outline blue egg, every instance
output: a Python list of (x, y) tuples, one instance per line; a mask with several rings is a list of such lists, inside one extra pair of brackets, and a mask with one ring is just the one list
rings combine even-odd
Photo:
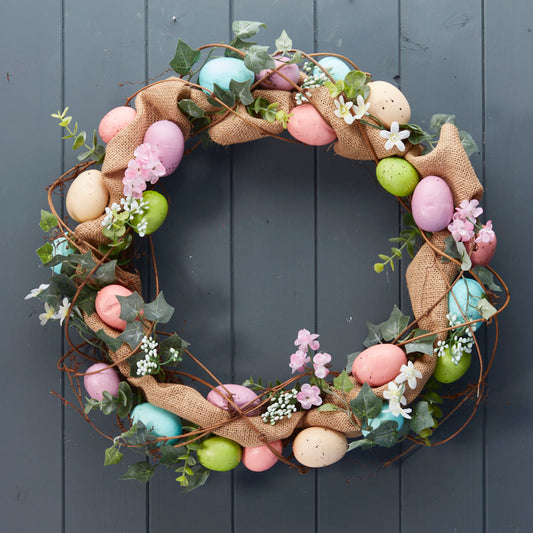
[[(478, 319), (482, 317), (480, 313), (476, 308), (478, 306), (480, 298), (484, 297), (485, 293), (479, 283), (473, 279), (463, 278), (455, 284), (452, 290), (448, 295), (448, 310), (451, 315), (456, 315), (457, 319), (462, 322), (465, 321), (461, 312), (467, 317), (468, 321)], [(471, 325), (474, 332), (483, 323), (479, 322)]]
[[(381, 422), (388, 421), (395, 421), (397, 424), (397, 431), (400, 431), (404, 423), (404, 418), (400, 415), (396, 416), (388, 410), (389, 406), (388, 402), (385, 402), (382, 409), (381, 413), (377, 417), (373, 419), (369, 419), (368, 421), (373, 430), (377, 429), (380, 426)], [(363, 430), (362, 431), (363, 436), (366, 437), (371, 431)]]
[[(327, 56), (322, 59), (318, 62), (324, 69), (328, 70), (330, 74), (334, 79), (336, 81), (343, 80), (349, 71), (352, 70), (347, 64), (338, 58), (331, 56)], [(322, 69), (315, 67), (312, 74), (316, 75), (322, 73)]]
[[(58, 255), (67, 256), (72, 254), (76, 252), (74, 248), (65, 237), (57, 237), (52, 243), (54, 256)], [(61, 274), (61, 269), (62, 263), (60, 263), (52, 267), (51, 267), (54, 274)]]
[(229, 86), (232, 79), (239, 82), (249, 81), (253, 83), (255, 76), (253, 72), (247, 68), (242, 60), (236, 58), (220, 57), (207, 62), (200, 71), (199, 76), (199, 84), (207, 90), (213, 91), (214, 82), (223, 89), (229, 90)]
[[(133, 424), (140, 421), (154, 437), (165, 437), (178, 436), (182, 434), (182, 423), (180, 417), (172, 413), (149, 403), (141, 403), (132, 410), (131, 416)], [(179, 439), (172, 439), (166, 442), (171, 445), (177, 443)]]

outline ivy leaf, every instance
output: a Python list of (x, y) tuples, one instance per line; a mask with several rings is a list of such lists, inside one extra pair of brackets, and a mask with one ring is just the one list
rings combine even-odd
[(364, 449), (369, 449), (377, 445), (376, 444), (376, 443), (369, 440), (365, 438), (361, 439), (360, 439), (353, 441), (348, 445), (347, 452), (360, 447)]
[(156, 298), (155, 298), (153, 302), (149, 303), (144, 306), (144, 315), (147, 320), (160, 323), (165, 324), (169, 322), (173, 314), (175, 309), (167, 303), (164, 297), (163, 291), (160, 291)]
[(402, 124), (399, 128), (408, 130), (412, 133), (409, 136), (409, 142), (414, 145), (417, 145), (425, 141), (430, 140), (435, 136), (426, 132), (419, 126), (415, 124)]
[(202, 465), (196, 465), (192, 468), (193, 472), (193, 476), (190, 477), (188, 481), (188, 485), (181, 491), (185, 493), (190, 492), (201, 486), (205, 484), (210, 474), (210, 470), (205, 469)]
[(58, 221), (56, 216), (49, 212), (41, 209), (41, 219), (39, 225), (43, 231), (48, 232), (53, 228), (58, 226)]
[(137, 292), (133, 292), (130, 296), (116, 296), (120, 304), (121, 308), (120, 319), (127, 321), (131, 321), (137, 318), (138, 314), (142, 312), (144, 306), (144, 302), (141, 296)]
[(149, 481), (155, 472), (155, 467), (148, 462), (142, 461), (129, 466), (125, 474), (120, 477), (120, 479), (125, 480), (134, 479), (140, 482), (145, 483)]
[(254, 45), (249, 48), (248, 52), (244, 58), (244, 62), (247, 68), (255, 73), (259, 73), (262, 69), (270, 69), (275, 68), (275, 64), (273, 59), (268, 53), (268, 46)]
[(245, 39), (252, 37), (257, 34), (260, 28), (268, 28), (264, 23), (252, 21), (233, 21), (232, 26), (232, 30), (236, 38)]
[[(235, 105), (235, 97), (233, 93), (222, 88), (218, 84), (214, 83), (213, 88), (214, 97), (218, 98), (222, 103), (231, 108)], [(220, 103), (212, 97), (208, 97), (208, 101), (211, 105), (220, 107)]]
[(387, 341), (393, 340), (394, 338), (398, 337), (407, 326), (409, 322), (409, 316), (404, 315), (395, 304), (388, 320), (380, 325), (380, 329), (383, 339)]
[(424, 401), (419, 401), (414, 407), (411, 420), (409, 422), (409, 427), (415, 434), (419, 435), (424, 430), (433, 426), (434, 422), (433, 418), (430, 413), (429, 408), (428, 402)]
[(96, 337), (103, 341), (107, 346), (109, 350), (113, 351), (117, 351), (124, 342), (118, 338), (115, 338), (108, 335), (102, 328), (95, 333)]
[(336, 389), (345, 393), (349, 393), (353, 388), (354, 386), (352, 382), (349, 378), (348, 374), (345, 369), (333, 380), (333, 384)]
[(182, 460), (184, 451), (181, 447), (177, 448), (171, 445), (167, 444), (161, 444), (159, 450), (161, 454), (160, 463), (169, 466), (175, 465), (177, 463)]
[(289, 52), (292, 49), (293, 45), (292, 41), (284, 29), (279, 37), (275, 41), (276, 51), (285, 54)]
[(206, 116), (205, 111), (200, 107), (191, 99), (183, 99), (178, 102), (179, 109), (187, 115), (193, 118), (202, 118)]
[(369, 330), (369, 333), (367, 337), (363, 342), (363, 345), (368, 348), (369, 347), (381, 343), (382, 337), (380, 326), (367, 321), (367, 326)]
[(117, 409), (117, 413), (120, 418), (126, 417), (130, 412), (133, 406), (133, 394), (130, 386), (127, 381), (121, 381), (119, 385), (119, 404)]
[(162, 359), (167, 356), (171, 348), (177, 351), (179, 356), (181, 357), (184, 351), (190, 344), (186, 341), (182, 339), (175, 333), (168, 337), (163, 340), (160, 344), (160, 356)]
[(466, 153), (469, 157), (473, 154), (479, 152), (479, 148), (476, 143), (471, 134), (467, 131), (461, 130), (459, 132), (459, 136), (464, 149)]
[(352, 411), (356, 417), (361, 419), (366, 418), (376, 418), (381, 412), (383, 401), (374, 394), (368, 383), (365, 383), (358, 394), (356, 398), (350, 401), (350, 406)]
[(113, 283), (116, 281), (115, 272), (117, 264), (117, 260), (111, 260), (99, 266), (97, 270), (93, 273), (92, 279), (95, 283), (100, 288)]
[(181, 75), (185, 75), (189, 73), (194, 65), (200, 57), (201, 53), (199, 50), (195, 50), (181, 40), (179, 40), (177, 46), (174, 58), (169, 62), (172, 69)]
[[(257, 42), (245, 41), (237, 37), (230, 42), (230, 46), (242, 51), (247, 52), (251, 46), (257, 45)], [(242, 60), (242, 55), (230, 49), (226, 49), (224, 53), (225, 57), (233, 57)]]
[(142, 422), (136, 422), (130, 429), (120, 435), (119, 439), (130, 445), (135, 446), (142, 446), (146, 444), (151, 438), (150, 434)]
[(456, 124), (456, 119), (455, 115), (447, 114), (434, 114), (430, 120), (430, 129), (435, 132), (439, 133), (444, 123), (450, 123), (454, 125)]
[(395, 445), (398, 441), (399, 435), (397, 429), (398, 426), (396, 421), (390, 420), (386, 421), (382, 421), (378, 427), (369, 433), (366, 437), (366, 439), (375, 443), (380, 446), (385, 447), (391, 447)]
[(353, 363), (355, 359), (361, 352), (359, 352), (361, 351), (350, 354), (347, 355), (347, 363), (345, 369), (346, 372), (351, 372)]
[(496, 308), (485, 298), (481, 298), (478, 303), (476, 308), (480, 313), (483, 318), (487, 320), (497, 313)]
[(117, 338), (128, 344), (132, 348), (137, 347), (140, 343), (145, 335), (143, 327), (141, 323), (137, 321), (127, 322), (126, 328)]
[(105, 456), (104, 465), (107, 466), (119, 463), (123, 458), (123, 454), (119, 451), (115, 445), (113, 445), (105, 450)]
[(500, 292), (502, 291), (501, 287), (495, 283), (493, 273), (485, 267), (479, 266), (475, 266), (472, 270), (476, 275), (484, 286), (491, 291)]
[[(418, 339), (405, 345), (404, 346), (407, 354), (414, 353), (422, 353), (433, 356), (434, 354), (434, 343), (437, 337), (437, 334)], [(426, 330), (418, 330), (416, 334), (421, 335), (429, 332)]]
[(327, 403), (319, 406), (317, 410), (320, 412), (330, 412), (338, 410), (338, 407), (333, 404), (329, 403)]
[(69, 298), (73, 297), (77, 290), (75, 283), (64, 273), (51, 277), (48, 289), (50, 294), (54, 294), (58, 296), (65, 296)]
[(36, 250), (36, 252), (40, 259), (43, 264), (47, 264), (48, 263), (52, 260), (53, 256), (53, 247), (51, 243), (48, 242)]
[(98, 292), (86, 285), (82, 289), (76, 300), (75, 305), (79, 307), (82, 311), (88, 315), (92, 315), (95, 311), (95, 299)]
[[(444, 239), (445, 246), (444, 253), (451, 257), (455, 259), (460, 259), (461, 257), (458, 251), (457, 244), (455, 240), (452, 235), (450, 235)], [(441, 260), (442, 262), (446, 262), (450, 261), (445, 257), (442, 257)]]
[(229, 85), (230, 91), (234, 94), (235, 98), (239, 100), (244, 106), (249, 105), (253, 103), (254, 99), (251, 93), (250, 88), (251, 80), (247, 80), (243, 82), (239, 82), (232, 79)]

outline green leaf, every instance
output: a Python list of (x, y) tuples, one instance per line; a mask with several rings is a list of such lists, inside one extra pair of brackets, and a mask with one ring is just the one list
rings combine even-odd
[[(445, 246), (444, 253), (451, 257), (455, 259), (460, 259), (461, 257), (458, 251), (457, 243), (451, 234), (444, 239)], [(448, 258), (442, 257), (442, 262), (449, 262)]]
[(120, 479), (125, 480), (134, 479), (144, 483), (148, 482), (151, 478), (155, 472), (155, 467), (148, 462), (142, 461), (129, 466), (125, 474), (120, 477)]
[(76, 138), (73, 144), (73, 150), (77, 150), (79, 148), (84, 145), (86, 138), (86, 132), (82, 131)]
[(350, 354), (347, 355), (347, 363), (345, 369), (346, 372), (350, 373), (352, 370), (352, 366), (355, 359), (361, 352), (359, 352), (361, 351)]
[(117, 338), (128, 344), (132, 348), (137, 347), (140, 343), (145, 335), (143, 327), (141, 323), (137, 321), (127, 322), (126, 328)]
[(330, 412), (338, 410), (338, 407), (333, 404), (329, 403), (327, 403), (319, 406), (317, 410), (320, 412)]
[(338, 375), (340, 376), (334, 377), (333, 384), (336, 389), (345, 393), (349, 393), (352, 390), (354, 386), (348, 375), (348, 374), (345, 370)]
[(210, 470), (205, 469), (202, 465), (196, 465), (193, 469), (194, 475), (188, 479), (188, 485), (182, 492), (186, 493), (192, 491), (201, 486), (205, 484), (210, 474)]
[(200, 107), (192, 100), (188, 99), (183, 99), (178, 102), (179, 109), (187, 115), (193, 118), (202, 118), (206, 116), (205, 111)]
[(472, 263), (471, 259), (469, 255), (463, 242), (457, 241), (456, 244), (457, 250), (460, 256), (461, 262), (462, 260), (461, 268), (463, 271), (467, 271), (471, 269)]
[[(257, 42), (245, 41), (237, 37), (230, 42), (230, 46), (242, 51), (247, 52), (251, 46), (257, 45)], [(230, 49), (226, 49), (224, 53), (225, 57), (233, 57), (242, 60), (242, 55)]]
[(473, 154), (479, 152), (479, 148), (476, 143), (471, 134), (467, 131), (461, 130), (459, 134), (461, 142), (466, 153), (469, 157)]
[(109, 350), (114, 351), (118, 350), (123, 343), (120, 339), (112, 337), (106, 333), (102, 328), (95, 333), (96, 337), (103, 341), (107, 346)]
[(367, 338), (363, 341), (363, 345), (368, 348), (369, 347), (381, 343), (382, 337), (380, 326), (367, 321), (367, 325), (369, 332)]
[(487, 320), (497, 313), (497, 309), (485, 298), (480, 298), (480, 299), (476, 308), (480, 313), (483, 318)]
[(366, 74), (360, 71), (352, 70), (345, 75), (344, 81), (347, 86), (357, 89), (363, 86), (366, 82)]
[(429, 411), (429, 407), (428, 402), (424, 401), (419, 401), (414, 407), (411, 420), (409, 422), (409, 427), (415, 434), (420, 435), (422, 431), (433, 426), (434, 422), (433, 418)]
[(366, 439), (375, 443), (380, 446), (385, 447), (391, 447), (395, 445), (398, 441), (399, 435), (397, 429), (398, 425), (396, 421), (390, 420), (382, 421), (378, 427), (369, 433), (366, 437)]
[[(407, 354), (414, 353), (422, 353), (433, 356), (434, 354), (434, 343), (437, 337), (437, 334), (418, 339), (405, 345), (404, 346)], [(421, 335), (429, 332), (425, 330), (419, 330), (416, 335)]]
[(143, 309), (144, 305), (144, 302), (142, 298), (137, 292), (133, 292), (130, 296), (116, 296), (121, 306), (120, 319), (127, 321), (132, 321), (136, 319)]
[(388, 320), (380, 325), (380, 329), (382, 336), (385, 341), (390, 341), (398, 337), (407, 326), (409, 322), (409, 316), (404, 315), (395, 304)]
[(347, 452), (356, 449), (360, 447), (364, 449), (369, 449), (377, 445), (376, 444), (376, 443), (364, 438), (356, 440), (355, 440), (349, 443), (347, 450)]
[(495, 283), (493, 274), (490, 270), (485, 267), (479, 266), (475, 266), (471, 271), (476, 275), (484, 286), (491, 291), (500, 292), (502, 291), (501, 287)]
[(425, 394), (424, 395), (424, 399), (428, 401), (429, 403), (434, 404), (441, 404), (443, 403), (443, 399), (439, 394), (434, 391), (430, 391)]
[(116, 281), (115, 272), (117, 264), (117, 260), (111, 260), (99, 266), (92, 276), (92, 280), (97, 286), (101, 288), (105, 286), (113, 283)]
[(51, 243), (48, 242), (36, 250), (36, 252), (43, 264), (46, 264), (50, 262), (53, 258), (53, 247)]
[(115, 445), (113, 445), (105, 450), (105, 456), (104, 465), (107, 466), (119, 463), (123, 458), (123, 454), (119, 451)]
[(89, 158), (93, 155), (93, 151), (92, 150), (88, 150), (80, 153), (77, 155), (77, 160), (81, 162)]
[(276, 51), (284, 54), (288, 53), (288, 51), (292, 49), (293, 45), (292, 41), (284, 29), (283, 30), (279, 37), (275, 41)]
[(439, 133), (441, 129), (443, 124), (447, 123), (456, 124), (455, 115), (447, 114), (434, 114), (430, 120), (430, 129), (435, 132)]
[(184, 351), (189, 345), (189, 343), (182, 339), (175, 333), (170, 336), (165, 338), (160, 344), (160, 355), (163, 360), (166, 359), (169, 352), (171, 348), (177, 351), (180, 357), (181, 357)]
[(144, 306), (144, 315), (146, 319), (154, 322), (158, 322), (164, 324), (168, 323), (172, 317), (175, 309), (167, 303), (164, 297), (163, 291), (160, 291), (156, 298), (155, 298), (153, 302), (149, 303)]
[(264, 23), (252, 21), (233, 21), (232, 26), (232, 30), (236, 38), (245, 39), (252, 37), (257, 34), (260, 28), (268, 28)]
[(244, 62), (247, 68), (255, 73), (259, 73), (262, 69), (270, 69), (275, 68), (275, 62), (268, 53), (268, 47), (259, 45), (251, 46), (248, 52), (244, 58)]
[(174, 465), (182, 460), (184, 451), (182, 447), (177, 448), (171, 445), (167, 444), (163, 444), (158, 448), (161, 454), (160, 463), (165, 465), (170, 466)]
[(253, 103), (254, 99), (251, 93), (250, 88), (251, 84), (250, 80), (242, 82), (237, 81), (232, 79), (229, 85), (230, 91), (234, 94), (235, 98), (239, 100), (244, 106), (249, 105)]
[(41, 217), (39, 225), (43, 231), (48, 232), (53, 228), (58, 226), (58, 221), (56, 216), (49, 212), (41, 209)]
[(172, 69), (181, 75), (185, 75), (189, 73), (194, 65), (200, 57), (201, 53), (199, 50), (195, 50), (181, 40), (179, 40), (177, 46), (174, 58), (169, 62)]
[(420, 126), (414, 124), (401, 124), (400, 127), (402, 130), (406, 129), (411, 132), (409, 136), (409, 142), (414, 145), (417, 145), (425, 141), (433, 139), (436, 135), (425, 132)]
[(356, 417), (361, 419), (366, 418), (375, 418), (381, 413), (383, 401), (374, 394), (368, 383), (365, 383), (358, 394), (356, 398), (350, 401), (350, 406), (352, 411)]
[(142, 422), (136, 422), (130, 429), (120, 435), (119, 439), (126, 443), (136, 447), (143, 446), (149, 441), (150, 441), (152, 437)]
[[(233, 93), (222, 88), (218, 84), (214, 83), (213, 86), (213, 92), (215, 97), (228, 107), (232, 108), (235, 104), (235, 97)], [(220, 107), (220, 103), (212, 97), (209, 97), (208, 100), (211, 105), (218, 106)]]
[(79, 308), (88, 315), (94, 314), (95, 310), (95, 300), (97, 293), (97, 291), (86, 285), (82, 289), (76, 300), (75, 305), (79, 307)]
[(61, 273), (61, 274), (53, 276), (50, 280), (50, 282), (48, 290), (50, 294), (54, 294), (60, 296), (65, 296), (69, 298), (69, 299), (73, 297), (77, 290), (75, 283), (65, 274)]

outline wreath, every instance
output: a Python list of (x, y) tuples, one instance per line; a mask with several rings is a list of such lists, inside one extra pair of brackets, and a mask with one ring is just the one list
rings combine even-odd
[[(105, 465), (120, 463), (126, 446), (151, 457), (130, 466), (122, 478), (148, 481), (159, 464), (174, 469), (184, 490), (191, 490), (205, 483), (211, 471), (229, 471), (241, 462), (250, 470), (263, 471), (281, 461), (300, 471), (331, 465), (353, 449), (411, 443), (387, 464), (418, 447), (444, 443), (465, 429), (485, 395), (485, 383), (497, 346), (497, 315), (508, 305), (509, 293), (503, 280), (489, 265), (497, 244), (491, 220), (481, 224), (483, 190), (468, 159), (477, 148), (470, 134), (457, 129), (453, 115), (433, 115), (429, 132), (410, 122), (410, 106), (404, 95), (392, 84), (375, 80), (346, 57), (328, 53), (309, 54), (295, 49), (285, 30), (276, 41), (276, 52), (249, 41), (264, 24), (240, 20), (233, 23), (234, 40), (229, 44), (206, 45), (195, 50), (180, 40), (170, 66), (180, 76), (154, 82), (129, 97), (125, 106), (113, 109), (100, 121), (99, 134), (108, 147), (99, 146), (96, 130), (91, 141), (65, 111), (53, 114), (76, 150), (83, 148), (78, 164), (48, 187), (49, 211), (42, 210), (40, 226), (48, 236), (37, 252), (52, 278), (27, 294), (44, 302), (41, 325), (55, 319), (64, 329), (69, 349), (59, 360), (76, 398), (72, 402), (55, 394), (77, 411), (112, 444), (105, 452)], [(345, 368), (333, 369), (332, 356), (321, 349), (319, 335), (301, 328), (289, 358), (290, 378), (271, 384), (252, 377), (243, 384), (223, 384), (190, 350), (180, 335), (163, 331), (174, 312), (160, 289), (151, 234), (163, 223), (169, 207), (165, 196), (148, 187), (174, 173), (184, 154), (212, 143), (226, 146), (267, 137), (316, 146), (332, 145), (337, 155), (354, 160), (374, 160), (378, 182), (399, 200), (405, 212), (402, 233), (392, 239), (391, 255), (381, 254), (373, 269), (378, 273), (395, 266), (405, 252), (413, 258), (405, 273), (414, 320), (395, 307), (383, 324), (368, 323), (369, 333), (360, 352), (348, 355)], [(134, 270), (136, 235), (147, 238), (155, 277), (155, 298), (143, 301), (140, 274)], [(471, 404), (470, 416), (450, 435), (436, 442), (433, 433), (466, 402)], [(494, 348), (486, 366), (475, 333), (490, 322), (496, 326)], [(95, 408), (107, 415), (115, 412), (120, 434), (113, 436), (100, 431), (89, 415)], [(471, 364), (472, 354), (478, 354), (478, 380), (459, 391), (440, 388), (463, 377)], [(179, 367), (185, 357), (198, 364), (198, 375), (186, 372)], [(53, 203), (65, 195), (68, 216), (62, 219)], [(207, 398), (197, 387), (208, 387)]]

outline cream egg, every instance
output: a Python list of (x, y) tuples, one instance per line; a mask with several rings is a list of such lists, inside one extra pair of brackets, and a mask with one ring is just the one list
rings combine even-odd
[(293, 443), (293, 453), (295, 458), (303, 465), (313, 468), (319, 468), (331, 465), (340, 460), (346, 453), (348, 446), (347, 440), (344, 434), (331, 429), (320, 427), (309, 427), (300, 432), (295, 439)]
[(104, 213), (109, 200), (109, 193), (104, 183), (101, 171), (94, 169), (83, 172), (73, 180), (68, 190), (66, 197), (66, 208), (68, 213), (75, 221), (80, 223), (96, 219)]
[(400, 124), (407, 124), (411, 117), (411, 113), (410, 106), (406, 98), (398, 88), (388, 82), (382, 81), (369, 82), (370, 94), (365, 103), (370, 103), (369, 112), (380, 120), (387, 128), (391, 127), (392, 122), (396, 121)]

